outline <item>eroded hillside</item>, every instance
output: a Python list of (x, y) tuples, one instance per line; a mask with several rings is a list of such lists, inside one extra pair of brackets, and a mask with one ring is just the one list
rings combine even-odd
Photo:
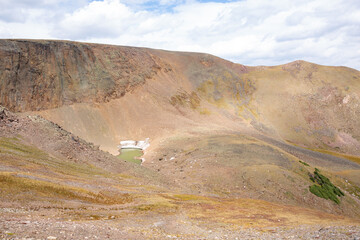
[[(262, 141), (251, 137), (233, 134), (211, 135), (182, 136), (171, 140), (154, 154), (162, 158), (163, 164), (155, 164), (155, 171), (138, 165), (124, 162), (77, 137), (53, 123), (38, 116), (20, 116), (0, 107), (0, 236), (5, 239), (34, 237), (42, 239), (104, 238), (129, 238), (133, 239), (152, 238), (162, 239), (166, 238), (195, 239), (202, 238), (221, 239), (241, 237), (245, 239), (251, 239), (255, 237), (270, 238), (274, 236), (287, 237), (294, 236), (308, 238), (319, 236), (323, 238), (332, 237), (344, 238), (358, 236), (359, 222), (358, 217), (359, 201), (350, 195), (353, 185), (338, 177), (332, 176), (345, 192), (346, 196), (341, 198), (340, 205), (318, 198), (307, 191), (310, 181), (305, 173), (314, 166), (304, 167), (297, 159)], [(348, 166), (340, 164), (344, 169), (357, 169), (348, 162)], [(172, 161), (166, 156), (177, 156)], [(258, 178), (259, 172), (264, 178)]]
[(258, 131), (276, 138), (308, 148), (327, 150), (348, 154), (359, 155), (360, 149), (360, 120), (357, 116), (360, 112), (360, 71), (343, 67), (327, 67), (301, 61), (273, 67), (249, 67), (229, 62), (207, 54), (173, 52), (140, 48), (57, 41), (0, 40), (0, 57), (0, 103), (12, 110), (23, 112), (35, 111), (39, 114), (57, 123), (71, 132), (116, 155), (118, 141), (126, 139), (143, 139), (148, 137), (155, 141), (180, 131), (187, 131), (194, 128), (239, 130), (245, 128)]
[[(295, 227), (295, 235), (299, 237), (316, 237), (320, 232), (313, 229), (331, 225), (344, 225), (346, 229), (333, 227), (336, 236), (355, 236), (360, 214), (360, 117), (360, 72), (350, 68), (322, 66), (302, 61), (271, 67), (250, 67), (233, 63), (207, 54), (175, 52), (159, 50), (62, 41), (30, 40), (0, 40), (0, 104), (10, 109), (0, 108), (0, 170), (1, 200), (0, 213), (3, 219), (14, 219), (0, 221), (0, 237), (6, 237), (4, 228), (17, 231), (18, 237), (26, 237), (32, 231), (32, 236), (46, 238), (46, 234), (75, 220), (84, 231), (81, 237), (107, 234), (113, 238), (131, 238), (179, 236), (187, 239), (224, 236), (254, 238), (253, 232), (243, 227), (255, 227), (264, 231), (284, 231), (281, 236), (293, 234), (284, 228)], [(142, 140), (150, 137), (150, 146), (144, 156), (146, 160), (141, 166), (127, 162), (100, 150), (105, 150), (116, 156), (118, 141), (127, 139)], [(50, 230), (39, 232), (39, 226), (44, 226), (51, 215)], [(29, 227), (23, 230), (19, 218), (29, 218)], [(74, 232), (64, 229), (62, 237), (71, 239)], [(302, 223), (308, 225), (304, 231), (298, 227)], [(320, 233), (325, 237), (331, 234), (327, 230)], [(270, 237), (266, 232), (260, 236)]]

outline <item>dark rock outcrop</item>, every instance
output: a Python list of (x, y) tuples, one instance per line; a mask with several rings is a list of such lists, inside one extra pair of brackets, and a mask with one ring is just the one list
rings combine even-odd
[(156, 73), (160, 67), (156, 63), (150, 53), (143, 49), (105, 45), (79, 43), (63, 41), (27, 40), (0, 40), (0, 103), (13, 111), (24, 111), (48, 109), (79, 102), (105, 102), (110, 99), (120, 97), (137, 85), (142, 84)]

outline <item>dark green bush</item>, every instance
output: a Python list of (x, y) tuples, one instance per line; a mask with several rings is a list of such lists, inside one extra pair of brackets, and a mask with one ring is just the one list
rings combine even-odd
[(344, 194), (339, 188), (332, 184), (330, 180), (326, 177), (320, 173), (320, 172), (316, 167), (314, 173), (315, 174), (309, 174), (311, 180), (317, 184), (315, 184), (309, 187), (310, 192), (317, 196), (325, 199), (329, 199), (333, 201), (339, 205), (340, 201), (338, 197), (344, 196)]
[(300, 163), (306, 166), (311, 166), (305, 162), (304, 162), (300, 160), (299, 161)]

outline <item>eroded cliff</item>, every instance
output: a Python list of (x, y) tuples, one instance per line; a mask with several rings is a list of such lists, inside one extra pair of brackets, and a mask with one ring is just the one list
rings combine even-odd
[(120, 97), (137, 85), (143, 84), (147, 79), (152, 77), (161, 68), (155, 61), (153, 56), (145, 50), (134, 48), (117, 47), (61, 41), (37, 41), (4, 40), (0, 42), (0, 60), (1, 76), (0, 89), (1, 103), (14, 111), (30, 111), (54, 108), (79, 102), (106, 102), (110, 99)]

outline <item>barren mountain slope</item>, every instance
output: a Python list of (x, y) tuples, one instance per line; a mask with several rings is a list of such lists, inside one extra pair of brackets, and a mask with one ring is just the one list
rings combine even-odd
[[(113, 238), (128, 236), (133, 230), (134, 238), (155, 236), (164, 237), (168, 233), (181, 233), (184, 238), (207, 237), (209, 228), (218, 230), (214, 237), (235, 233), (233, 229), (249, 226), (261, 227), (330, 224), (356, 225), (360, 215), (360, 118), (360, 72), (349, 68), (323, 66), (301, 61), (273, 67), (249, 67), (227, 61), (207, 54), (175, 52), (138, 48), (60, 41), (29, 40), (0, 40), (0, 103), (16, 113), (1, 109), (0, 124), (0, 162), (3, 205), (15, 210), (22, 204), (45, 207), (40, 212), (30, 213), (25, 211), (17, 216), (34, 215), (41, 221), (52, 214), (57, 219), (54, 228), (66, 220), (100, 220), (95, 227), (100, 233), (110, 225), (103, 221), (110, 220), (114, 226), (121, 225), (122, 232), (112, 231)], [(151, 145), (144, 155), (146, 161), (140, 166), (127, 163), (97, 148), (116, 154), (119, 141), (129, 139), (142, 140), (148, 137)], [(309, 187), (317, 183), (314, 178), (318, 170), (322, 179), (328, 179), (344, 193), (338, 203), (312, 194)], [(14, 217), (12, 211), (3, 215), (9, 218)], [(51, 210), (44, 212), (47, 200)], [(71, 206), (71, 210), (53, 211)], [(91, 232), (89, 225), (79, 225)], [(143, 223), (133, 226), (140, 218)], [(156, 227), (153, 218), (160, 222)], [(27, 117), (36, 114), (43, 117)]]
[[(176, 183), (174, 176), (169, 177), (170, 173), (155, 173), (148, 169), (137, 165), (124, 163), (61, 128), (57, 125), (37, 116), (20, 116), (1, 107), (0, 115), (0, 237), (7, 239), (29, 238), (48, 239), (100, 238), (121, 239), (166, 238), (195, 239), (202, 238), (219, 239), (234, 238), (251, 239), (255, 237), (268, 238), (277, 237), (284, 238), (293, 236), (309, 238), (318, 237), (326, 238), (330, 237), (346, 238), (359, 236), (359, 220), (340, 215), (349, 215), (349, 203), (343, 199), (340, 208), (331, 207), (337, 215), (327, 213), (317, 210), (253, 199), (225, 196), (220, 192), (214, 195), (223, 197), (211, 197), (214, 188), (206, 182), (204, 191), (200, 196), (197, 190), (187, 186), (188, 182)], [(223, 136), (212, 136), (211, 140), (217, 145), (219, 137), (223, 140)], [(239, 143), (250, 139), (238, 136), (234, 139)], [(193, 163), (188, 163), (184, 170), (189, 171)], [(178, 144), (171, 151), (176, 151), (183, 146)], [(206, 167), (213, 167), (204, 162)], [(191, 179), (193, 174), (187, 174)], [(220, 190), (227, 191), (228, 187)], [(185, 160), (179, 155), (181, 161)]]
[(360, 112), (360, 71), (342, 67), (328, 67), (300, 61), (274, 67), (249, 67), (229, 62), (207, 54), (172, 52), (148, 49), (57, 41), (0, 40), (0, 77), (0, 104), (16, 111), (37, 111), (41, 115), (59, 124), (71, 132), (115, 154), (118, 141), (124, 139), (142, 139), (147, 137), (156, 140), (180, 130), (191, 128), (220, 129), (239, 129), (250, 124), (258, 130), (267, 134), (308, 148), (329, 150), (356, 155), (360, 154), (360, 120), (357, 116)]

